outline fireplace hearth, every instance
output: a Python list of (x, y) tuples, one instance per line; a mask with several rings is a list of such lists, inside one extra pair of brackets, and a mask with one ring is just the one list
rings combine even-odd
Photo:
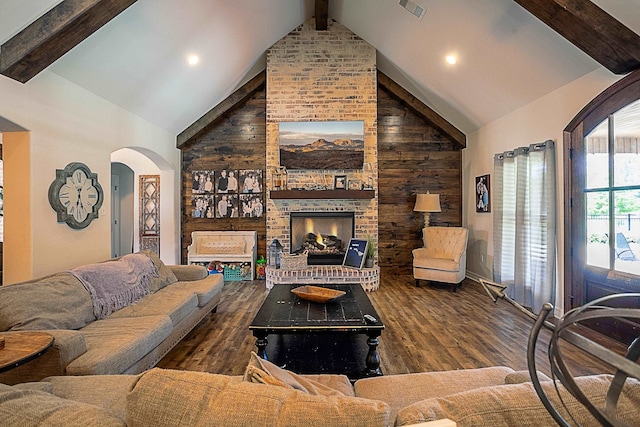
[(290, 217), (290, 253), (299, 254), (308, 251), (308, 265), (338, 265), (342, 264), (346, 248), (350, 239), (354, 237), (355, 227), (355, 217), (354, 212), (291, 212)]

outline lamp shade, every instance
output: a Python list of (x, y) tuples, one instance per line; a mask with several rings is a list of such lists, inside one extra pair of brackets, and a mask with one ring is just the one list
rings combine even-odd
[(439, 194), (432, 194), (429, 193), (425, 194), (418, 194), (416, 198), (416, 203), (413, 211), (422, 212), (441, 212), (441, 208), (440, 203)]

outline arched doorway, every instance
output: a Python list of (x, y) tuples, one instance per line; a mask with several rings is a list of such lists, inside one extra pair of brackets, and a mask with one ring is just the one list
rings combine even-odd
[[(166, 184), (160, 187), (158, 197), (159, 203), (157, 214), (162, 217), (158, 230), (160, 237), (158, 253), (166, 264), (179, 264), (179, 204), (170, 202), (174, 199), (174, 194), (180, 194), (171, 185), (174, 181), (176, 172), (166, 160), (153, 151), (138, 147), (129, 147), (114, 151), (111, 155), (112, 171), (114, 164), (122, 172), (124, 166), (131, 171), (132, 176), (129, 178), (126, 173), (120, 176), (120, 187), (123, 191), (119, 196), (120, 201), (119, 212), (125, 216), (120, 219), (122, 221), (119, 234), (112, 233), (112, 249), (118, 245), (123, 249), (127, 249), (130, 245), (133, 253), (145, 248), (140, 237), (146, 226), (141, 221), (144, 211), (144, 207), (141, 203), (144, 195), (141, 191), (141, 180), (148, 176), (159, 176), (159, 181)], [(115, 213), (117, 202), (112, 202), (112, 220), (115, 220)], [(123, 204), (132, 206), (132, 215), (130, 210), (123, 211)], [(115, 236), (120, 236), (120, 242), (117, 242)], [(128, 200), (130, 190), (133, 196)], [(130, 189), (126, 190), (126, 185), (131, 185)], [(125, 242), (121, 240), (125, 235)], [(121, 181), (124, 175), (125, 182)]]
[[(575, 308), (600, 297), (616, 293), (640, 292), (640, 69), (608, 88), (584, 108), (565, 129), (564, 144), (569, 155), (565, 156), (565, 246), (565, 310)], [(640, 333), (640, 325), (625, 319), (616, 319), (612, 321), (593, 323), (593, 328), (628, 344)], [(629, 299), (628, 304), (638, 304), (638, 299)]]

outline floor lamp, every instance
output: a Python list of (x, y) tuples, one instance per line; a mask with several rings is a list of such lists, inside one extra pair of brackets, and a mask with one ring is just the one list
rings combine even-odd
[(414, 211), (418, 212), (422, 212), (424, 216), (424, 226), (429, 227), (430, 214), (434, 212), (441, 212), (441, 208), (440, 203), (439, 194), (431, 194), (428, 192), (425, 194), (417, 194), (416, 198), (416, 202), (414, 207)]

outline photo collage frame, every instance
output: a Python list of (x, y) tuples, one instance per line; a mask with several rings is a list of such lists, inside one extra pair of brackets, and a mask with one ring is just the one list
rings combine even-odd
[(192, 194), (191, 199), (192, 217), (208, 219), (223, 218), (253, 218), (262, 217), (264, 213), (264, 199), (263, 192), (264, 186), (262, 169), (224, 169), (220, 170), (192, 170)]

